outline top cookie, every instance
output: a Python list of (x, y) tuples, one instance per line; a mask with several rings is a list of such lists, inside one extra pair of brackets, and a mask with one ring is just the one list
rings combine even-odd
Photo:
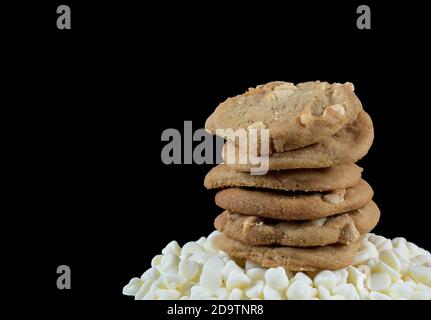
[(244, 94), (229, 98), (218, 106), (211, 116), (206, 121), (205, 128), (215, 135), (217, 129), (235, 129), (264, 128), (269, 129), (270, 141), (270, 151), (277, 152), (282, 152), (313, 144), (333, 135), (345, 126), (353, 121), (362, 109), (362, 105), (354, 92), (354, 86), (350, 83), (341, 84), (337, 83), (331, 84), (321, 81), (300, 83), (296, 85), (292, 83), (276, 81), (252, 88)]

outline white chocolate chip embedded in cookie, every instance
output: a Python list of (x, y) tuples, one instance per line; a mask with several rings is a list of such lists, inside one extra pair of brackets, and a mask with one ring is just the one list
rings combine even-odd
[(241, 232), (244, 233), (248, 232), (253, 226), (259, 224), (259, 218), (255, 216), (249, 216), (243, 221), (242, 228)]
[(314, 119), (315, 118), (312, 114), (311, 111), (307, 111), (307, 112), (301, 114), (300, 117), (300, 123), (305, 126), (310, 124)]
[(345, 116), (346, 112), (345, 108), (340, 104), (335, 104), (326, 107), (322, 109), (318, 109), (317, 114), (314, 114), (312, 111), (308, 110), (302, 113), (299, 118), (300, 123), (304, 126), (306, 126), (311, 125), (314, 121), (321, 120), (325, 120), (330, 121), (329, 117), (333, 116), (337, 117), (341, 117)]
[(336, 105), (332, 105), (325, 108), (324, 111), (323, 116), (328, 113), (328, 112), (333, 111), (339, 114), (340, 115), (345, 115), (346, 112), (344, 107), (340, 104), (334, 104)]
[(339, 189), (341, 190), (336, 190), (323, 196), (323, 200), (331, 204), (337, 205), (343, 202), (344, 201), (345, 191), (347, 190), (343, 189)]
[(323, 218), (319, 219), (316, 219), (311, 221), (314, 225), (319, 226), (320, 226), (320, 227), (324, 225), (327, 219), (328, 218)]

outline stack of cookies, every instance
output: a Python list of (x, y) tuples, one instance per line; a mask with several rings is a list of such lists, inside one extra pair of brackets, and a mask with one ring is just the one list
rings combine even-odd
[(215, 167), (207, 174), (204, 185), (209, 189), (221, 189), (215, 196), (216, 204), (226, 210), (215, 219), (215, 227), (224, 234), (216, 240), (220, 249), (236, 258), (250, 260), (264, 267), (281, 267), (294, 271), (314, 271), (324, 269), (339, 269), (351, 264), (359, 247), (362, 236), (373, 229), (378, 222), (380, 215), (379, 209), (372, 200), (373, 190), (361, 177), (362, 169), (354, 163), (366, 154), (371, 146), (374, 135), (372, 122), (368, 114), (364, 111), (351, 83), (333, 84), (317, 81), (297, 84), (282, 82), (273, 82), (253, 88), (244, 94), (228, 99), (220, 105), (208, 119), (205, 126), (207, 131), (216, 134), (218, 129), (241, 129), (260, 128), (269, 130), (269, 149), (267, 153), (269, 172), (264, 175), (254, 175), (250, 172), (256, 165), (250, 162), (239, 162), (241, 153), (246, 152), (236, 141), (227, 141), (225, 147), (229, 145), (234, 148), (236, 157), (227, 161), (226, 148), (224, 154), (225, 163)]

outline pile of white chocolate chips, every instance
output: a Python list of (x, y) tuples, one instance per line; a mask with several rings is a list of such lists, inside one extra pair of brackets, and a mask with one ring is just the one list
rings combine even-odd
[(402, 238), (388, 239), (371, 233), (366, 235), (352, 265), (336, 271), (325, 270), (313, 273), (287, 272), (282, 267), (266, 269), (250, 261), (240, 264), (224, 252), (217, 249), (214, 244), (214, 240), (221, 232), (215, 231), (206, 238), (202, 237), (197, 242), (188, 242), (181, 248), (176, 241), (172, 241), (162, 250), (162, 254), (154, 257), (151, 262), (151, 267), (139, 278), (133, 278), (123, 289), (123, 294), (131, 296), (138, 300), (169, 299), (230, 299), (234, 300), (253, 299), (273, 300), (278, 299), (304, 299), (343, 300), (420, 299), (431, 300), (431, 253)]

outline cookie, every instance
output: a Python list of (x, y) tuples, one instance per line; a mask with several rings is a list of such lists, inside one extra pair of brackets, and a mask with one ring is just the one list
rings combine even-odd
[(212, 168), (205, 178), (204, 184), (207, 189), (234, 187), (252, 187), (291, 191), (324, 191), (348, 188), (358, 183), (361, 177), (362, 168), (354, 164), (341, 165), (328, 168), (310, 169), (301, 169), (274, 171), (270, 171), (265, 175), (251, 175), (248, 173), (235, 170), (224, 164)]
[(261, 191), (242, 188), (230, 188), (224, 189), (218, 192), (215, 197), (215, 201), (218, 206), (229, 211), (241, 214), (252, 215), (280, 220), (306, 220), (317, 219), (333, 215), (352, 211), (365, 206), (373, 198), (373, 191), (367, 182), (361, 179), (359, 183), (347, 189), (342, 189), (324, 193), (316, 193), (276, 191)]
[(349, 83), (340, 84), (336, 83), (332, 84), (318, 81), (295, 84), (287, 82), (275, 81), (249, 89), (246, 93), (228, 99), (219, 105), (205, 123), (205, 128), (215, 135), (217, 129), (232, 129), (267, 128), (269, 133), (271, 149), (275, 152), (282, 152), (316, 143), (334, 134), (347, 124), (352, 122), (362, 109), (361, 103), (355, 94), (353, 85)]
[[(303, 148), (292, 150), (287, 152), (275, 153), (269, 155), (269, 170), (293, 169), (302, 168), (317, 168), (330, 167), (343, 164), (354, 163), (366, 155), (372, 144), (374, 137), (374, 131), (371, 119), (366, 112), (361, 112), (353, 123), (347, 126), (332, 136), (318, 143)], [(227, 141), (224, 148), (223, 157), (226, 164), (236, 170), (243, 171), (248, 171), (255, 166), (249, 163), (238, 163), (238, 155), (244, 151), (235, 146), (233, 142)], [(237, 155), (231, 159), (227, 159), (227, 145), (230, 145)]]
[(360, 246), (361, 241), (351, 243), (347, 245), (337, 244), (324, 246), (303, 248), (299, 247), (271, 246), (253, 246), (231, 238), (225, 235), (220, 235), (215, 240), (215, 244), (220, 250), (224, 251), (234, 258), (249, 260), (267, 268), (272, 268), (282, 266), (287, 270), (298, 271), (334, 270), (343, 268), (351, 264)]
[(316, 220), (300, 221), (288, 221), (272, 220), (263, 218), (232, 213), (226, 210), (215, 219), (214, 226), (220, 231), (232, 238), (251, 245), (274, 245), (303, 247), (318, 246), (322, 246), (335, 243), (344, 244), (359, 241), (361, 234), (365, 234), (371, 231), (378, 223), (380, 216), (380, 211), (375, 203), (372, 201), (362, 208), (346, 213)]

